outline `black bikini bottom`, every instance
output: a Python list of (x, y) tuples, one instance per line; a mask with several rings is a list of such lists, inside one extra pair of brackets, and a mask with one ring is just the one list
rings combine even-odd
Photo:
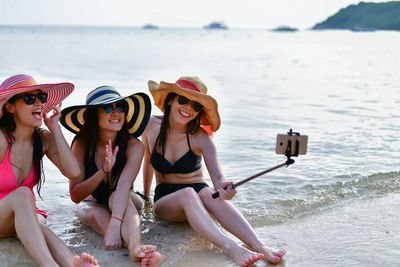
[(160, 198), (184, 188), (189, 187), (193, 188), (197, 193), (204, 188), (209, 187), (206, 183), (202, 183), (184, 184), (173, 184), (165, 183), (161, 183), (157, 185), (155, 189), (154, 202), (158, 201)]

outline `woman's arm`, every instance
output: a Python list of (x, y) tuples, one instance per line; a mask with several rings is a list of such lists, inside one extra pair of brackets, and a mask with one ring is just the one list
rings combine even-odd
[(115, 216), (119, 218), (123, 218), (126, 207), (130, 194), (130, 189), (134, 182), (140, 169), (141, 163), (143, 158), (144, 150), (144, 146), (139, 140), (135, 138), (131, 138), (128, 145), (126, 153), (127, 160), (119, 178), (116, 189), (112, 205), (112, 216)]
[(85, 164), (84, 166), (85, 160), (85, 147), (82, 141), (78, 139), (75, 139), (72, 145), (71, 149), (73, 153), (77, 159), (79, 166), (81, 175), (76, 179), (70, 180), (69, 184), (70, 194), (71, 200), (76, 203), (78, 203), (84, 199), (89, 195), (94, 192), (101, 182), (105, 179), (107, 174), (103, 170), (103, 168), (101, 168), (92, 176), (85, 180)]
[(215, 189), (220, 193), (220, 198), (224, 199), (229, 200), (233, 198), (237, 191), (234, 189), (230, 189), (224, 190), (223, 188), (228, 185), (232, 184), (232, 181), (226, 181), (223, 175), (218, 161), (216, 148), (213, 142), (209, 136), (205, 131), (201, 131), (197, 135), (199, 139), (200, 148), (204, 158), (204, 161), (206, 165), (212, 181)]
[(151, 189), (151, 186), (154, 174), (154, 170), (150, 162), (151, 153), (147, 135), (147, 132), (145, 131), (142, 136), (142, 138), (144, 145), (145, 150), (144, 154), (143, 171), (143, 185), (144, 195), (148, 198), (149, 198)]
[(51, 161), (56, 165), (63, 175), (70, 179), (75, 179), (80, 176), (80, 171), (79, 166), (76, 159), (70, 149), (65, 139), (60, 126), (58, 123), (61, 115), (59, 107), (53, 107), (53, 114), (48, 118), (47, 113), (43, 112), (44, 121), (49, 130), (50, 131), (42, 130), (41, 133), (42, 143), (43, 141), (44, 152)]

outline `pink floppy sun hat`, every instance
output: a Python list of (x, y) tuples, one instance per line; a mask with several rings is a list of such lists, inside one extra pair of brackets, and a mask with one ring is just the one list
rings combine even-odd
[(10, 77), (1, 83), (0, 88), (0, 117), (2, 116), (4, 104), (12, 97), (16, 95), (36, 90), (40, 90), (42, 92), (47, 93), (47, 100), (45, 104), (43, 110), (48, 113), (54, 106), (58, 106), (74, 89), (74, 85), (70, 83), (43, 84), (38, 84), (31, 76), (23, 74), (19, 74)]

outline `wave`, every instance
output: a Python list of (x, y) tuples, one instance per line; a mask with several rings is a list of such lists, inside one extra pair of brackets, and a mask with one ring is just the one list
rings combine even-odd
[(254, 209), (246, 216), (254, 227), (278, 223), (282, 223), (286, 221), (317, 212), (332, 208), (338, 205), (345, 205), (347, 202), (359, 200), (368, 197), (377, 197), (391, 193), (396, 192), (400, 190), (400, 172), (396, 171), (397, 172), (378, 173), (367, 176), (355, 175), (348, 175), (338, 176), (334, 178), (342, 180), (331, 184), (318, 185), (308, 184), (297, 190), (296, 198), (286, 199), (265, 200), (270, 203), (263, 203), (265, 212), (260, 212), (259, 207), (255, 207), (259, 211), (254, 214)]

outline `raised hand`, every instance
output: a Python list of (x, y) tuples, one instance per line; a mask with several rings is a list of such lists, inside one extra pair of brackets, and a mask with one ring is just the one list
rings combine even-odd
[(113, 152), (112, 147), (111, 140), (108, 140), (108, 143), (105, 148), (105, 159), (103, 167), (103, 170), (107, 173), (111, 172), (112, 169), (115, 164), (116, 158), (117, 153), (118, 153), (119, 148), (117, 145), (114, 149), (114, 151)]
[(57, 128), (55, 127), (59, 127), (58, 122), (60, 120), (61, 114), (60, 109), (61, 111), (61, 103), (60, 105), (52, 107), (53, 113), (49, 118), (48, 116), (48, 112), (43, 111), (42, 115), (45, 124), (50, 131), (51, 132), (55, 132), (53, 131)]

